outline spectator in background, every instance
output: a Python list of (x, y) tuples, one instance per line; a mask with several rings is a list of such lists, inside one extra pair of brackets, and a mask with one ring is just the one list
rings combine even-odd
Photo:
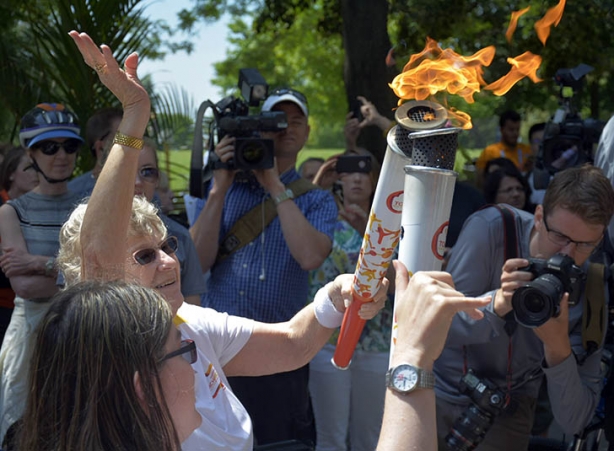
[(508, 204), (518, 209), (527, 211), (531, 213), (535, 212), (535, 205), (530, 202), (530, 198), (531, 190), (526, 180), (515, 167), (498, 169), (488, 173), (485, 180), (483, 189), (485, 199), (488, 204), (496, 204), (503, 203)]
[[(367, 322), (348, 369), (341, 370), (332, 365), (331, 361), (339, 334), (334, 334), (329, 341), (310, 363), (309, 387), (313, 403), (317, 437), (316, 450), (345, 450), (348, 437), (351, 449), (355, 451), (375, 449), (381, 424), (385, 392), (385, 376), (388, 366), (392, 321), (392, 307), (389, 301), (379, 315)], [(335, 228), (332, 251), (319, 269), (310, 272), (310, 302), (320, 288), (340, 274), (354, 272), (362, 244), (369, 213), (381, 166), (370, 152), (359, 149), (345, 153), (351, 155), (366, 155), (371, 158), (372, 168), (370, 172), (338, 173), (338, 181), (341, 185), (339, 217)], [(389, 273), (388, 280), (394, 276)]]
[(1, 269), (9, 279), (16, 294), (14, 311), (0, 351), (0, 442), (10, 426), (22, 416), (26, 399), (27, 374), (35, 339), (35, 332), (39, 323), (49, 308), (49, 300), (58, 291), (55, 257), (59, 248), (59, 231), (80, 197), (68, 190), (67, 183), (74, 169), (77, 153), (83, 141), (76, 116), (62, 105), (55, 103), (44, 103), (38, 105), (23, 116), (19, 136), (21, 145), (27, 148), (27, 152), (38, 175), (39, 183), (34, 189), (0, 207), (0, 235), (3, 255), (0, 259)]
[(159, 199), (160, 203), (160, 210), (163, 214), (168, 215), (174, 210), (174, 206), (173, 202), (174, 194), (170, 187), (170, 183), (169, 178), (166, 172), (159, 170), (159, 178), (155, 193), (156, 193)]
[[(6, 203), (11, 199), (15, 199), (35, 188), (39, 184), (38, 175), (32, 166), (32, 163), (25, 149), (21, 147), (6, 146), (6, 151), (4, 159), (0, 165), (0, 196), (1, 200), (0, 205)], [(15, 293), (11, 287), (10, 281), (2, 271), (0, 271), (0, 345), (8, 327), (14, 306)], [(2, 259), (0, 256), (0, 267)]]
[[(529, 131), (529, 140), (534, 161), (536, 162), (543, 140), (546, 123), (537, 123), (532, 125)], [(534, 176), (535, 165), (534, 163), (530, 170), (526, 175), (527, 181), (531, 190), (531, 196), (530, 200), (534, 205), (542, 204), (546, 189), (535, 189)]]
[(101, 171), (106, 157), (106, 153), (116, 132), (123, 115), (122, 109), (108, 107), (96, 111), (88, 120), (86, 126), (86, 143), (90, 151), (95, 163), (93, 169), (71, 180), (68, 185), (70, 191), (78, 193), (82, 193), (82, 197), (90, 196), (97, 178)]
[(298, 172), (301, 177), (311, 182), (312, 182), (319, 169), (325, 160), (319, 157), (310, 157), (301, 163), (298, 169)]
[[(239, 171), (222, 168), (214, 170), (213, 178), (205, 188), (205, 199), (197, 201), (196, 213), (197, 219), (190, 230), (200, 257), (203, 270), (211, 272), (202, 306), (268, 323), (287, 321), (303, 307), (308, 297), (308, 271), (318, 268), (330, 252), (337, 210), (331, 194), (300, 178), (295, 169), (298, 152), (304, 147), (309, 135), (307, 98), (295, 89), (275, 89), (263, 104), (262, 111), (283, 111), (287, 116), (288, 128), (279, 132), (261, 134), (274, 140), (276, 167), (264, 170)], [(294, 371), (262, 377), (236, 377), (229, 380), (233, 390), (249, 412), (254, 424), (254, 434), (259, 445), (289, 439), (315, 440), (308, 388), (309, 367), (305, 366)], [(268, 203), (276, 214), (265, 229), (244, 239), (244, 246), (235, 251), (238, 232), (226, 239), (227, 235), (248, 212), (256, 211), (257, 224), (263, 224)], [(215, 153), (224, 164), (235, 155), (235, 137), (226, 134), (216, 145)], [(300, 196), (295, 193), (301, 186), (305, 187)]]
[(0, 204), (6, 203), (9, 199), (15, 199), (30, 191), (38, 185), (38, 176), (26, 151), (23, 147), (17, 147), (7, 146), (4, 159), (0, 166), (0, 197), (2, 200)]
[(499, 121), (501, 141), (486, 147), (476, 161), (476, 168), (479, 175), (484, 172), (487, 162), (495, 158), (502, 157), (510, 159), (522, 173), (530, 169), (532, 151), (530, 146), (526, 144), (518, 142), (520, 133), (521, 119), (520, 115), (515, 111), (508, 110), (501, 115)]

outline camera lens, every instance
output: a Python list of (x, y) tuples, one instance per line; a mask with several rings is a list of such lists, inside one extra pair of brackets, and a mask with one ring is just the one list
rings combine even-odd
[(517, 322), (526, 327), (539, 327), (558, 313), (558, 307), (564, 291), (563, 283), (553, 274), (543, 274), (534, 280), (519, 288), (514, 293), (512, 299), (512, 306)]
[(254, 142), (247, 145), (242, 148), (242, 159), (247, 162), (251, 164), (255, 164), (259, 162), (262, 158), (263, 154), (263, 150), (261, 145), (257, 142)]
[(542, 312), (545, 306), (545, 302), (543, 298), (541, 293), (531, 291), (526, 294), (524, 300), (524, 305), (526, 309), (532, 313), (537, 313)]

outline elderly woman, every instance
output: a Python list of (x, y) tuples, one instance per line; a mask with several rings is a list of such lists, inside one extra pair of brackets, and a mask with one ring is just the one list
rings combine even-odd
[[(176, 243), (166, 238), (166, 232), (153, 207), (140, 197), (134, 198), (134, 184), (143, 137), (150, 114), (150, 101), (137, 76), (138, 55), (130, 54), (121, 70), (107, 46), (98, 47), (86, 34), (73, 31), (71, 35), (88, 65), (96, 70), (101, 80), (121, 101), (124, 115), (108, 157), (87, 206), (77, 209), (66, 225), (62, 235), (63, 247), (61, 259), (68, 284), (87, 279), (115, 280), (123, 279), (156, 289), (169, 303), (182, 337), (194, 341), (198, 350), (198, 362), (194, 367), (197, 382), (196, 407), (202, 418), (201, 426), (182, 443), (184, 450), (252, 450), (253, 441), (251, 421), (246, 411), (228, 386), (226, 376), (257, 376), (292, 370), (306, 364), (325, 343), (334, 329), (341, 324), (344, 299), (350, 299), (347, 278), (343, 290), (341, 277), (321, 290), (313, 305), (308, 306), (286, 323), (268, 324), (231, 316), (184, 303), (180, 288), (179, 267), (174, 253)], [(373, 304), (363, 306), (363, 314), (370, 317), (384, 304), (386, 283)]]

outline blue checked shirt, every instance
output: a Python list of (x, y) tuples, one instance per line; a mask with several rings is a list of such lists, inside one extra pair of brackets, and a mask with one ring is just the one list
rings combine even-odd
[[(221, 262), (216, 262), (211, 269), (211, 276), (208, 282), (207, 291), (202, 297), (202, 306), (267, 323), (287, 321), (305, 306), (308, 296), (308, 271), (303, 270), (291, 254), (283, 236), (279, 219), (277, 216), (256, 239)], [(253, 176), (241, 178), (238, 174), (233, 184), (227, 193), (223, 209), (219, 243), (235, 222), (251, 209), (269, 197)], [(338, 212), (332, 195), (327, 191), (319, 189), (307, 192), (293, 200), (312, 226), (317, 230), (327, 235), (332, 241)], [(281, 175), (280, 180), (286, 185), (301, 177), (292, 169)], [(195, 218), (200, 214), (206, 201), (206, 197), (196, 203)], [(264, 272), (265, 278), (261, 281), (259, 277)]]

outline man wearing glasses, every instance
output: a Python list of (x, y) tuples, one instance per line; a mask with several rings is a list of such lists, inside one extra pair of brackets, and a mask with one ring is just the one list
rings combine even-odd
[[(582, 344), (583, 305), (586, 301), (583, 287), (579, 302), (573, 306), (568, 305), (568, 295), (564, 295), (560, 303), (560, 312), (538, 327), (525, 327), (516, 321), (512, 305), (513, 292), (536, 277), (524, 269), (529, 263), (527, 257), (547, 259), (557, 254), (567, 255), (586, 272), (589, 258), (598, 256), (605, 230), (614, 212), (614, 189), (600, 169), (588, 166), (569, 168), (556, 174), (548, 187), (542, 204), (537, 207), (534, 215), (513, 208), (518, 258), (505, 258), (505, 249), (510, 240), (510, 226), (506, 226), (499, 210), (493, 207), (478, 211), (467, 220), (456, 244), (452, 249), (447, 270), (451, 273), (457, 290), (468, 296), (490, 294), (493, 300), (484, 310), (486, 320), (477, 322), (462, 313), (455, 316), (444, 351), (435, 364), (439, 445), (442, 450), (452, 426), (472, 402), (460, 389), (459, 381), (471, 369), (479, 379), (490, 379), (505, 396), (505, 408), (497, 415), (477, 450), (527, 450), (533, 420), (535, 403), (543, 376), (546, 376), (549, 397), (554, 417), (569, 436), (582, 430), (592, 417), (599, 398), (601, 387), (600, 367), (601, 349), (587, 353)], [(605, 285), (605, 299), (610, 299)]]
[[(286, 114), (288, 127), (283, 131), (272, 133), (262, 133), (262, 137), (272, 139), (274, 143), (275, 168), (244, 171), (216, 169), (206, 191), (205, 198), (196, 202), (195, 221), (190, 231), (199, 255), (203, 271), (211, 271), (206, 293), (202, 296), (202, 306), (267, 323), (286, 322), (303, 308), (308, 298), (308, 271), (319, 267), (330, 252), (338, 208), (329, 192), (315, 188), (299, 196), (287, 186), (300, 177), (295, 168), (298, 153), (304, 147), (309, 135), (307, 100), (303, 94), (292, 89), (278, 89), (269, 95), (261, 111), (282, 111)], [(313, 440), (313, 427), (308, 390), (308, 365), (295, 371), (256, 378), (250, 377), (229, 378), (230, 385), (252, 418), (255, 437), (259, 445), (290, 439)], [(220, 241), (245, 214), (255, 208), (261, 211), (253, 222), (261, 226), (265, 221), (265, 202), (271, 198), (277, 216), (258, 236), (235, 252), (224, 258), (219, 258)], [(226, 134), (216, 145), (215, 153), (224, 164), (234, 157), (235, 138)]]

